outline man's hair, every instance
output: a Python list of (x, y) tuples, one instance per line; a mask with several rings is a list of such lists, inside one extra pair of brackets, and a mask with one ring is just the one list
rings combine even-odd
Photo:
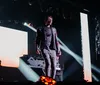
[(45, 16), (44, 21), (47, 21), (48, 17), (51, 17), (52, 19), (54, 18), (50, 15), (46, 15), (48, 16)]

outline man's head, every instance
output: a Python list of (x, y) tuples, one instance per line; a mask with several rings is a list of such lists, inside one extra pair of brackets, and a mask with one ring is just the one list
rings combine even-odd
[(53, 17), (52, 16), (49, 16), (45, 17), (45, 21), (44, 19), (45, 25), (52, 25), (53, 21)]

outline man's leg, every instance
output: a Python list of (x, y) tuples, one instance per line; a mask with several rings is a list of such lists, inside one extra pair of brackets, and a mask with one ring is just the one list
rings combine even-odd
[(55, 50), (51, 50), (51, 75), (53, 79), (55, 79), (56, 73), (56, 51)]
[(48, 52), (48, 50), (44, 49), (42, 51), (42, 55), (45, 61), (45, 72), (46, 76), (52, 77), (51, 76), (51, 63), (50, 56)]

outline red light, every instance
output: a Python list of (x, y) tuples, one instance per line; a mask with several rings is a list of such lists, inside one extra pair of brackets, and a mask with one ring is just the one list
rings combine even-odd
[(41, 76), (40, 79), (44, 84), (49, 85), (55, 85), (56, 84), (56, 80), (53, 79), (49, 77)]

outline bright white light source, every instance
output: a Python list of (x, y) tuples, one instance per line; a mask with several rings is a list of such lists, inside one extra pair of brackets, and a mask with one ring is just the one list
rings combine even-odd
[(81, 22), (81, 29), (82, 43), (82, 49), (83, 59), (83, 63), (84, 75), (84, 79), (88, 81), (88, 82), (92, 82), (91, 68), (91, 64), (90, 55), (90, 46), (89, 42), (90, 44), (89, 39), (89, 33), (88, 29), (89, 31), (88, 26), (88, 19), (87, 14), (81, 13), (80, 12)]
[(27, 32), (17, 30), (13, 29), (0, 26), (0, 56), (1, 64), (2, 66), (13, 67), (18, 67), (19, 65), (19, 57), (23, 56), (24, 54), (28, 54), (28, 40), (27, 42), (28, 38)]
[(24, 23), (25, 27), (27, 24), (25, 21)]
[(29, 24), (25, 22), (24, 25), (25, 26), (29, 27), (29, 28), (35, 32), (37, 32), (37, 30), (33, 27), (29, 25)]

